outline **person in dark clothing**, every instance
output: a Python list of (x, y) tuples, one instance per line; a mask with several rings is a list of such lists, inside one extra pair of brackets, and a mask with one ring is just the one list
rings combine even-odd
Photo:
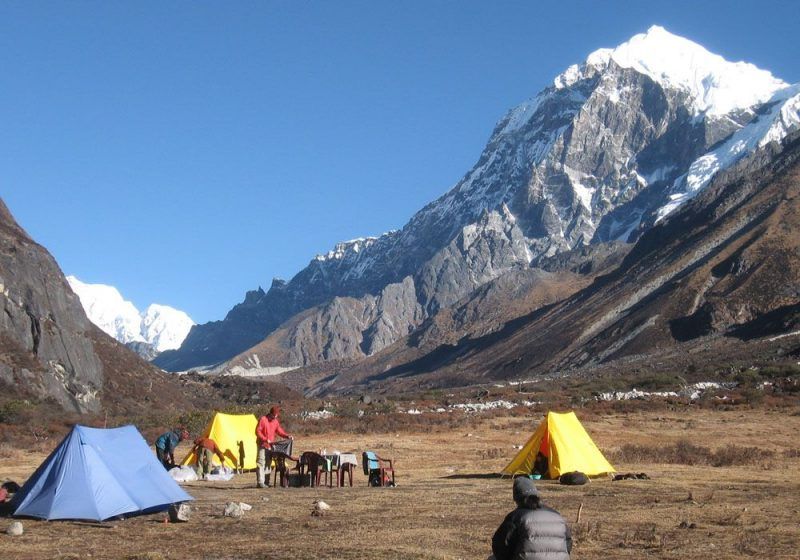
[(513, 489), (513, 497), (518, 507), (506, 516), (492, 538), (492, 550), (496, 560), (569, 560), (572, 547), (571, 533), (563, 517), (556, 511), (542, 504), (539, 494), (533, 482), (526, 477), (519, 477), (514, 480)]
[(547, 477), (548, 471), (548, 458), (539, 450), (535, 459), (532, 474), (537, 475), (537, 474), (544, 478)]
[(180, 429), (176, 428), (159, 436), (155, 443), (157, 458), (168, 471), (175, 466), (174, 451), (179, 442), (189, 438), (189, 433), (184, 429)]

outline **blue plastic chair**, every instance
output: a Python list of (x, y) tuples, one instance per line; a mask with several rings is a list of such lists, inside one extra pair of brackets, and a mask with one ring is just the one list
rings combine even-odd
[[(370, 485), (380, 486), (395, 485), (395, 475), (392, 459), (385, 459), (370, 451), (364, 451), (362, 454), (362, 464), (364, 473), (368, 478), (367, 483)], [(389, 481), (388, 474), (391, 473), (391, 482)]]

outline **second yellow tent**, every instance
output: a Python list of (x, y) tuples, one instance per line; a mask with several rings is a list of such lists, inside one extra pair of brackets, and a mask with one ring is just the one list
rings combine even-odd
[(548, 460), (548, 471), (545, 477), (553, 479), (558, 478), (564, 473), (578, 471), (590, 476), (596, 476), (616, 472), (597, 447), (573, 412), (565, 413), (548, 412), (546, 417), (520, 451), (501, 472), (507, 475), (527, 475), (532, 473), (537, 454), (541, 452)]
[[(244, 454), (244, 469), (256, 469), (257, 447), (255, 432), (257, 424), (257, 419), (253, 414), (239, 415), (216, 413), (203, 432), (202, 437), (213, 439), (225, 457), (225, 466), (235, 467), (239, 461), (240, 454)], [(191, 452), (182, 460), (181, 465), (194, 465), (196, 461), (195, 453)], [(214, 454), (213, 463), (218, 465), (219, 459)]]

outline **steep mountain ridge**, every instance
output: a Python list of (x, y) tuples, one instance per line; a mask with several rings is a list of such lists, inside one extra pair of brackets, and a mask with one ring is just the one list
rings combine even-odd
[(617, 268), (571, 296), (550, 306), (543, 306), (489, 334), (429, 345), (409, 359), (401, 355), (415, 344), (409, 339), (332, 377), (314, 391), (343, 391), (371, 389), (396, 390), (413, 384), (415, 388), (532, 377), (566, 371), (588, 371), (600, 368), (668, 368), (674, 372), (700, 363), (721, 364), (740, 351), (764, 360), (776, 355), (771, 338), (744, 348), (736, 339), (749, 340), (783, 333), (788, 339), (775, 338), (779, 345), (797, 346), (795, 327), (800, 299), (797, 280), (800, 275), (798, 226), (800, 222), (800, 134), (788, 137), (785, 149), (775, 143), (765, 146), (714, 178), (706, 191), (641, 237)]
[[(617, 240), (632, 241), (703, 189), (713, 175), (773, 137), (796, 128), (795, 93), (765, 71), (743, 63), (729, 63), (693, 43), (656, 27), (613, 50), (602, 49), (557, 77), (551, 87), (507, 113), (496, 126), (476, 165), (449, 191), (419, 211), (401, 230), (338, 245), (334, 251), (316, 258), (289, 282), (274, 283), (268, 292), (252, 292), (221, 321), (194, 327), (179, 351), (163, 353), (155, 362), (164, 368), (177, 370), (220, 362), (259, 343), (279, 327), (286, 335), (265, 355), (248, 350), (264, 366), (291, 367), (344, 358), (361, 359), (393, 344), (440, 310), (451, 306), (483, 285), (513, 271), (538, 265), (551, 257), (587, 245)], [(392, 306), (374, 304), (389, 294)], [(720, 145), (728, 151), (713, 155)], [(726, 144), (735, 135), (746, 136)]]

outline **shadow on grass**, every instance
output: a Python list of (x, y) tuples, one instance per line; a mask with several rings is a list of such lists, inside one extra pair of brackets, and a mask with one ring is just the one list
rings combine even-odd
[(442, 478), (447, 479), (455, 480), (460, 479), (498, 479), (503, 478), (503, 475), (496, 473), (476, 473), (470, 474), (466, 473), (464, 474), (455, 474), (442, 477)]

